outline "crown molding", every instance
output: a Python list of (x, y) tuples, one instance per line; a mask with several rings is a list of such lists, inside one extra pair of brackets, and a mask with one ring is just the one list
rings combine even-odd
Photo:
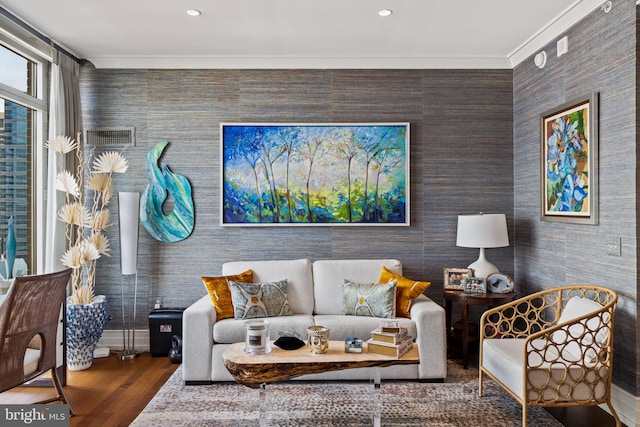
[(519, 64), (542, 49), (603, 4), (603, 0), (578, 0), (539, 31), (508, 55), (511, 67), (514, 68)]
[(348, 57), (322, 56), (96, 56), (89, 58), (96, 68), (161, 69), (485, 69), (510, 69), (511, 65), (507, 58), (495, 57), (458, 57), (450, 56), (428, 57), (390, 57), (354, 56)]

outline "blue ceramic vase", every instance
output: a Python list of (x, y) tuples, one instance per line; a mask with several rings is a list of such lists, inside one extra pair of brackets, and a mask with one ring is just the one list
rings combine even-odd
[(67, 367), (72, 371), (77, 371), (87, 369), (92, 366), (93, 358), (93, 353), (103, 332), (105, 326), (111, 317), (106, 299), (104, 295), (97, 295), (91, 304), (67, 304), (67, 326), (66, 330), (67, 352)]
[(7, 258), (7, 279), (13, 278), (13, 268), (15, 260), (16, 254), (16, 241), (14, 220), (14, 216), (9, 217), (8, 225), (6, 243), (5, 251)]

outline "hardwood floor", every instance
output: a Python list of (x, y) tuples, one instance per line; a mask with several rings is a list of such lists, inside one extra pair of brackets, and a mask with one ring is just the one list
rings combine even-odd
[[(144, 408), (178, 366), (170, 363), (168, 357), (151, 357), (148, 352), (133, 360), (120, 361), (115, 353), (106, 358), (95, 359), (92, 367), (88, 370), (68, 373), (68, 384), (65, 388), (65, 393), (76, 414), (70, 421), (70, 426), (90, 426), (103, 427), (128, 426)], [(613, 418), (609, 414), (597, 407), (588, 408), (559, 408), (548, 411), (557, 419), (567, 427), (606, 427), (615, 425)], [(21, 387), (0, 394), (0, 404), (27, 404), (47, 398), (55, 396), (53, 389), (48, 387)]]
[[(170, 363), (168, 357), (151, 357), (149, 353), (143, 353), (136, 359), (124, 361), (119, 360), (113, 352), (108, 358), (95, 359), (92, 367), (87, 370), (74, 372), (68, 371), (68, 380), (64, 392), (75, 413), (70, 422), (70, 426), (90, 426), (103, 427), (128, 426), (144, 408), (179, 365)], [(47, 387), (20, 387), (0, 394), (0, 403), (9, 404), (27, 404), (55, 396), (55, 389)]]

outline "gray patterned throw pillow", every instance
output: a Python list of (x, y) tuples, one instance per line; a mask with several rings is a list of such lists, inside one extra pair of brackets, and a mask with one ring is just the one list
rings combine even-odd
[(234, 311), (234, 317), (237, 319), (245, 319), (293, 315), (288, 305), (287, 288), (288, 284), (286, 279), (275, 282), (253, 283), (247, 283), (230, 281), (229, 283)]
[(342, 314), (347, 315), (365, 316), (385, 318), (391, 318), (395, 317), (396, 303), (396, 288), (397, 282), (393, 280), (385, 284), (369, 283), (357, 283), (345, 279), (343, 283), (342, 294)]

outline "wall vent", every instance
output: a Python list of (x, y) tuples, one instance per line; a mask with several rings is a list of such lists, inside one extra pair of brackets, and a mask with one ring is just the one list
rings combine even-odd
[(129, 128), (106, 128), (90, 129), (85, 132), (85, 144), (98, 147), (121, 146), (135, 146), (135, 127)]

